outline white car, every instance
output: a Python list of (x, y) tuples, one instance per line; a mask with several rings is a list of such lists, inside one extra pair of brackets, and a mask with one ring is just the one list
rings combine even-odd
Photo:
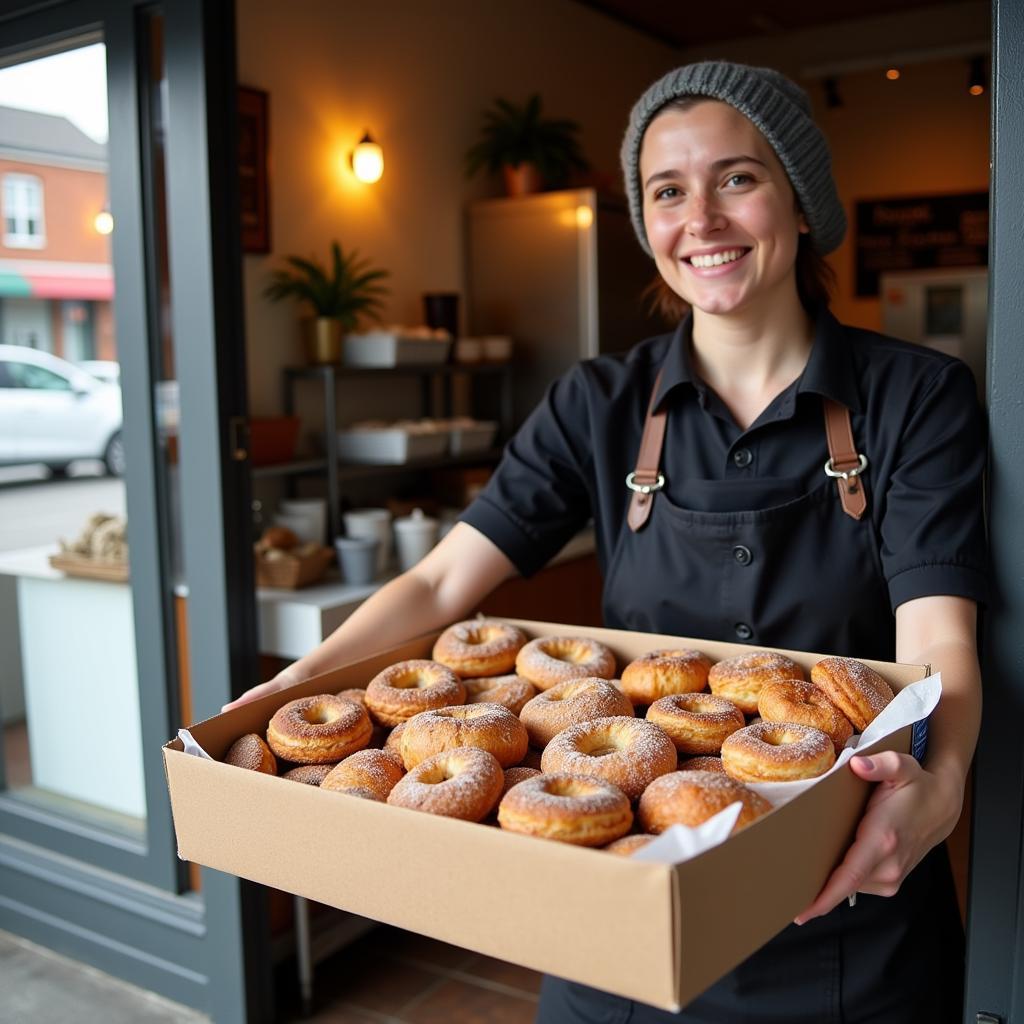
[(109, 474), (123, 476), (125, 460), (122, 433), (121, 388), (116, 384), (102, 381), (71, 363), (45, 352), (19, 345), (0, 345), (0, 465), (43, 463), (56, 473), (63, 473), (72, 461), (80, 459), (102, 459)]

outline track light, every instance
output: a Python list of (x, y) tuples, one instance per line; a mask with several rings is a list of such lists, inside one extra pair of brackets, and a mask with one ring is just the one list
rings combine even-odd
[(986, 80), (983, 56), (975, 56), (969, 62), (968, 91), (971, 96), (980, 96), (985, 92), (986, 86)]

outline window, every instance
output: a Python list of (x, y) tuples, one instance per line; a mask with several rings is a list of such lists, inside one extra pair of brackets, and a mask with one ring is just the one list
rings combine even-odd
[(47, 369), (30, 363), (18, 362), (8, 362), (6, 366), (9, 380), (9, 386), (42, 390), (61, 391), (71, 390), (71, 384), (66, 378)]
[(40, 177), (14, 173), (3, 176), (4, 244), (9, 247), (26, 248), (42, 248), (45, 244), (43, 212), (43, 186)]

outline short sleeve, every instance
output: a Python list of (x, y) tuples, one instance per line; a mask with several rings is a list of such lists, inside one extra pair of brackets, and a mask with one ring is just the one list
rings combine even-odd
[(944, 365), (920, 395), (898, 441), (898, 453), (884, 497), (884, 508), (881, 524), (881, 558), (893, 608), (918, 597), (942, 595), (960, 596), (984, 603), (987, 598), (987, 560), (983, 508), (983, 479), (986, 456), (986, 433), (972, 374), (962, 362), (952, 361)]
[(592, 515), (591, 492), (587, 482), (592, 459), (587, 441), (589, 417), (586, 380), (582, 368), (578, 366), (552, 384), (543, 400), (510, 441), (497, 468), (477, 499), (465, 511), (459, 519), (478, 529), (502, 550), (524, 577), (539, 571), (586, 523)]

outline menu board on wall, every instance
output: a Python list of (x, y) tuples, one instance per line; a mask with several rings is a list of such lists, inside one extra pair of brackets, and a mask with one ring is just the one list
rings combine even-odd
[(880, 275), (884, 272), (955, 267), (986, 266), (988, 257), (988, 192), (862, 201), (856, 203), (856, 235), (855, 240), (856, 296), (878, 296)]

